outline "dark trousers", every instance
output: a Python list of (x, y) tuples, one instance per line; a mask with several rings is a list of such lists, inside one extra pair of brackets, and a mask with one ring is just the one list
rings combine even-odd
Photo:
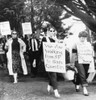
[(88, 86), (88, 84), (86, 80), (88, 76), (88, 74), (89, 64), (80, 64), (77, 62), (75, 62), (75, 65), (78, 71), (77, 75), (76, 73), (76, 77), (75, 84), (77, 85), (81, 84), (83, 86)]
[(1, 68), (6, 68), (7, 62), (6, 54), (0, 54), (0, 65), (3, 67)]
[(58, 89), (57, 78), (57, 73), (53, 72), (48, 72), (49, 84), (49, 85), (53, 87), (53, 90)]
[[(31, 66), (31, 74), (36, 75), (37, 75), (38, 68), (39, 60), (40, 56), (39, 58), (39, 52), (37, 51), (32, 52), (32, 50), (29, 54)], [(33, 67), (33, 61), (36, 60), (36, 67)]]

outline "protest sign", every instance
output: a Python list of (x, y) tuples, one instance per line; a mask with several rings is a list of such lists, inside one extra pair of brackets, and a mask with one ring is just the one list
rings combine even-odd
[(9, 21), (4, 21), (6, 22), (0, 22), (0, 30), (2, 35), (10, 35), (11, 34), (11, 30)]
[(26, 23), (22, 23), (23, 34), (32, 34), (32, 32), (31, 23), (29, 22), (24, 22)]
[(92, 44), (87, 43), (89, 44), (84, 43), (86, 44), (82, 44), (78, 43), (77, 47), (78, 55), (78, 62), (83, 64), (87, 64), (88, 62), (88, 64), (92, 62), (93, 58), (93, 51), (91, 45)]
[(44, 60), (45, 67), (46, 71), (51, 72), (65, 73), (66, 72), (65, 63), (65, 47), (63, 43), (48, 43), (44, 42), (43, 45)]

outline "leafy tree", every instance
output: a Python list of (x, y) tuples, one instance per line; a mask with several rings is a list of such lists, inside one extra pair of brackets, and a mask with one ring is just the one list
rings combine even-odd
[(61, 25), (62, 25), (61, 19), (62, 21), (62, 19), (70, 17), (70, 13), (69, 15), (68, 13), (61, 18), (60, 17), (62, 14), (64, 10), (63, 10), (61, 6), (54, 4), (54, 2), (47, 0), (27, 0), (30, 2), (26, 4), (25, 5), (25, 0), (0, 0), (0, 21), (8, 21), (6, 20), (10, 21), (11, 28), (13, 31), (14, 27), (16, 30), (21, 32), (21, 22), (30, 21), (32, 22), (32, 27), (33, 25), (34, 29), (39, 28), (42, 26), (42, 22), (45, 20), (51, 23), (57, 30), (58, 31), (66, 32), (69, 29), (63, 29)]
[(24, 5), (24, 0), (0, 0), (0, 13), (1, 17), (0, 15), (0, 21), (10, 21), (11, 28), (14, 29), (15, 28), (18, 32), (20, 28), (20, 23), (22, 20), (24, 16), (23, 16), (22, 12)]
[[(34, 24), (35, 28), (40, 28), (42, 26), (42, 22), (45, 21), (46, 21), (50, 22), (52, 26), (53, 26), (58, 30), (56, 31), (61, 32), (61, 30), (64, 34), (67, 30), (62, 28), (62, 24), (61, 20), (67, 18), (71, 16), (70, 14), (66, 13), (66, 15), (63, 15), (62, 18), (60, 17), (64, 11), (61, 6), (54, 4), (54, 2), (47, 0), (32, 0), (32, 2), (30, 2), (30, 6), (28, 3), (27, 9), (31, 7), (32, 10), (33, 8), (32, 13), (30, 9), (30, 12), (26, 12), (26, 17), (29, 18), (29, 22), (31, 18), (31, 16), (30, 16), (31, 14), (33, 18), (34, 19), (30, 21), (34, 21), (32, 23)], [(29, 15), (30, 17), (28, 17)], [(28, 22), (28, 19), (27, 20)]]

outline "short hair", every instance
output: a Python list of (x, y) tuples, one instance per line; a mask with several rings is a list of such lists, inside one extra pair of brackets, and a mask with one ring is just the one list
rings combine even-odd
[(79, 37), (87, 37), (88, 35), (89, 34), (85, 31), (81, 31), (79, 34)]

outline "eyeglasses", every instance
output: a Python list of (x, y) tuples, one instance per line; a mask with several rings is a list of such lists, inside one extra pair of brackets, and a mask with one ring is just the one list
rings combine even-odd
[(17, 35), (17, 33), (12, 33), (12, 35)]
[(50, 30), (50, 32), (55, 32), (55, 30)]

